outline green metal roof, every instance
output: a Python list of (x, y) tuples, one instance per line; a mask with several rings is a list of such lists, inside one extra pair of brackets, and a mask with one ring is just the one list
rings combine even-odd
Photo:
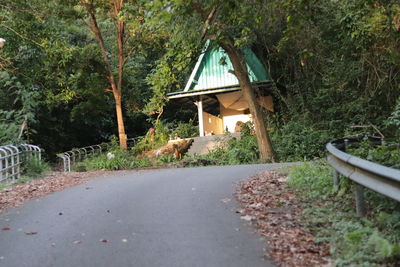
[[(185, 87), (184, 92), (192, 91), (207, 90), (214, 88), (225, 88), (239, 85), (239, 83), (235, 75), (234, 75), (228, 71), (234, 69), (228, 56), (222, 48), (215, 46), (211, 48), (208, 41), (203, 52), (200, 56)], [(248, 48), (243, 50), (250, 79), (251, 82), (267, 82), (271, 80), (264, 67), (251, 49)]]

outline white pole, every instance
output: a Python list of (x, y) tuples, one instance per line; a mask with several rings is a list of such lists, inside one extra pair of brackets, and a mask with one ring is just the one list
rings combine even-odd
[(198, 112), (199, 129), (200, 136), (204, 136), (204, 129), (203, 112), (203, 98), (200, 94), (199, 101), (197, 102)]
[(4, 47), (6, 40), (2, 38), (0, 38), (0, 49)]

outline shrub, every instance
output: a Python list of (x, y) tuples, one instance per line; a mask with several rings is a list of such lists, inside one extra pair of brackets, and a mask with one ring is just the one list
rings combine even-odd
[(167, 143), (169, 139), (170, 130), (168, 129), (167, 125), (160, 121), (159, 121), (155, 123), (154, 128), (155, 130), (155, 134), (153, 136), (151, 133), (147, 132), (145, 136), (139, 140), (135, 146), (132, 149), (133, 154), (137, 155), (145, 151), (149, 151), (153, 149), (157, 148)]
[(135, 163), (133, 158), (131, 154), (127, 151), (121, 150), (118, 144), (118, 139), (114, 136), (112, 136), (110, 142), (110, 147), (107, 152), (99, 154), (92, 155), (81, 162), (78, 163), (73, 166), (74, 170), (81, 171), (99, 170), (103, 169), (108, 170), (115, 170), (130, 169), (135, 168)]
[(389, 145), (385, 145), (375, 146), (372, 142), (368, 140), (363, 140), (360, 144), (358, 148), (350, 148), (347, 152), (355, 156), (363, 158), (367, 160), (371, 161), (390, 167), (396, 168), (400, 168), (400, 150), (397, 144)]
[(22, 171), (24, 175), (25, 176), (31, 178), (35, 178), (46, 173), (47, 172), (51, 169), (50, 165), (46, 162), (35, 157), (28, 157), (23, 165), (23, 169)]
[(325, 198), (329, 196), (332, 192), (332, 170), (330, 166), (324, 161), (317, 161), (315, 162), (306, 162), (300, 165), (296, 165), (292, 167), (289, 176), (288, 185), (295, 189), (296, 191), (301, 192), (307, 192), (309, 197), (321, 197)]
[(243, 124), (241, 137), (240, 139), (232, 138), (221, 138), (217, 147), (209, 152), (207, 155), (197, 156), (193, 158), (203, 159), (207, 162), (213, 163), (218, 162), (218, 164), (223, 165), (247, 164), (256, 163), (259, 161), (259, 153), (257, 141), (255, 136), (251, 135), (253, 132), (253, 128), (252, 124), (246, 123), (248, 124)]
[(321, 157), (325, 154), (324, 149), (325, 145), (331, 138), (326, 130), (319, 130), (312, 126), (308, 126), (304, 122), (293, 120), (282, 126), (279, 130), (275, 129), (271, 135), (272, 142), (277, 155), (280, 161), (289, 161), (310, 160)]
[(198, 126), (195, 126), (193, 120), (188, 120), (190, 121), (186, 123), (184, 122), (178, 122), (175, 126), (174, 124), (174, 129), (172, 130), (171, 135), (173, 137), (178, 136), (182, 138), (189, 138), (198, 136), (199, 131)]

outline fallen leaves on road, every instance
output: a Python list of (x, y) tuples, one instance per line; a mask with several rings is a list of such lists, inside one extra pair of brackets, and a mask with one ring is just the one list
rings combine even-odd
[(92, 172), (74, 172), (68, 173), (58, 172), (54, 172), (47, 176), (48, 177), (34, 179), (24, 183), (11, 186), (0, 191), (0, 213), (12, 207), (20, 206), (24, 201), (31, 199), (35, 199), (52, 193), (66, 188), (71, 186), (83, 183), (90, 177), (100, 176), (111, 172), (107, 171), (96, 171)]
[(3, 231), (7, 231), (11, 229), (10, 227), (3, 227), (2, 229)]
[(26, 235), (35, 235), (38, 233), (36, 232), (25, 232)]
[(296, 198), (295, 194), (291, 193), (286, 184), (286, 178), (274, 172), (264, 172), (241, 182), (237, 190), (237, 198), (244, 206), (236, 212), (242, 214), (241, 219), (251, 222), (257, 229), (260, 234), (266, 237), (268, 243), (267, 256), (280, 266), (321, 266), (328, 263), (327, 257), (329, 253), (327, 245), (315, 242), (314, 237), (302, 222), (301, 217), (303, 206)]

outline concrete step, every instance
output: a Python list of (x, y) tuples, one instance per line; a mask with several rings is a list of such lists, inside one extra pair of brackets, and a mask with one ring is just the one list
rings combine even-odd
[(231, 138), (240, 138), (240, 133), (235, 133), (231, 134), (227, 134), (213, 135), (201, 137), (195, 137), (193, 142), (187, 153), (189, 155), (205, 155), (209, 153), (209, 151), (214, 149), (221, 144), (221, 142), (227, 141)]

